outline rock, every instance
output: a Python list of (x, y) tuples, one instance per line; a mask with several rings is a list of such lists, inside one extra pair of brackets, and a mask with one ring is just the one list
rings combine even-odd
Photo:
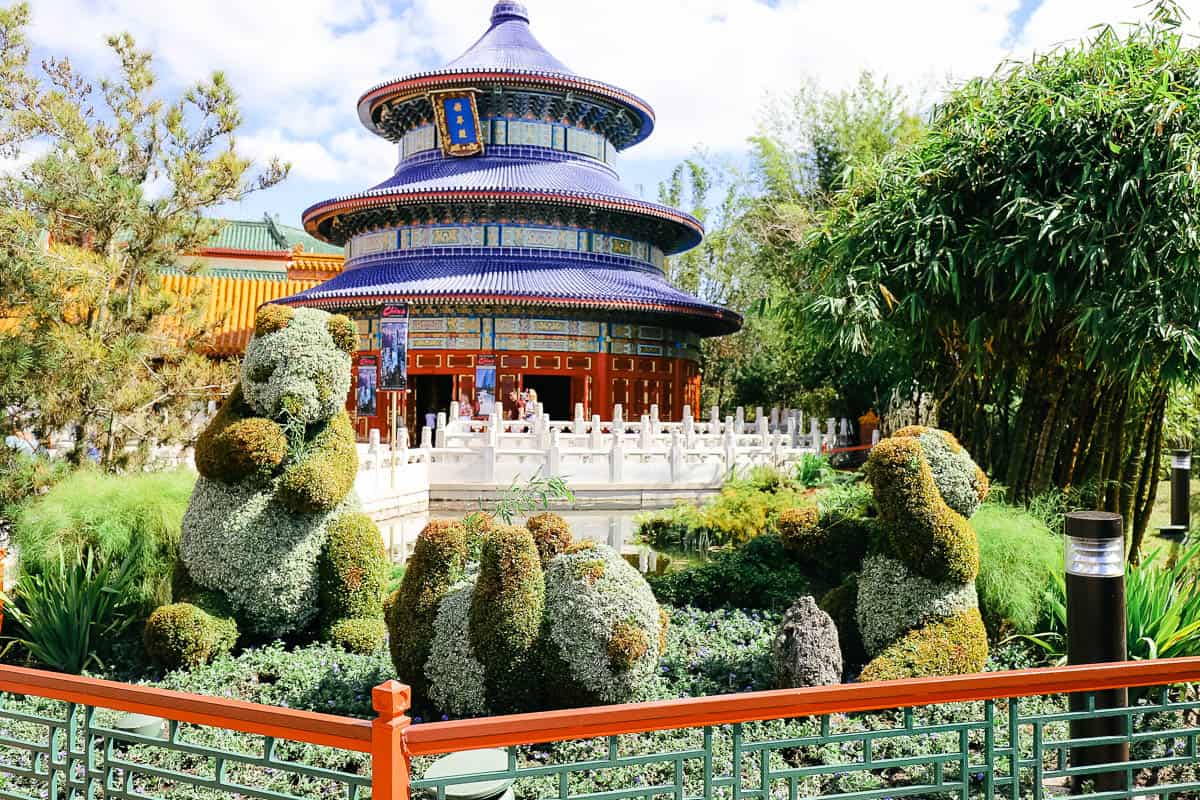
[(820, 609), (812, 596), (805, 596), (798, 599), (787, 611), (782, 624), (774, 640), (772, 650), (777, 682), (781, 688), (794, 688), (841, 683), (843, 663), (836, 626), (830, 616)]

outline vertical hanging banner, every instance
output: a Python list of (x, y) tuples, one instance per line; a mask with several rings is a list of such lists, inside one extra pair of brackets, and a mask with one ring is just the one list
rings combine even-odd
[(487, 416), (492, 415), (495, 405), (496, 373), (496, 363), (495, 356), (490, 354), (480, 354), (476, 360), (475, 381), (476, 406), (478, 415)]
[(381, 312), (381, 343), (380, 347), (381, 369), (380, 388), (389, 390), (396, 389), (405, 389), (407, 385), (407, 345), (409, 322), (408, 307), (404, 305), (384, 305)]
[(379, 357), (375, 355), (358, 355), (356, 361), (356, 409), (358, 417), (374, 417), (377, 413), (377, 397), (379, 366)]

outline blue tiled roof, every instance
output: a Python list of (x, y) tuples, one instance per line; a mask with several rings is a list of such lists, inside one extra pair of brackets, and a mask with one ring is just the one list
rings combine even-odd
[(642, 311), (691, 317), (704, 332), (714, 334), (735, 332), (740, 326), (741, 316), (674, 288), (656, 271), (543, 258), (461, 256), (449, 257), (408, 257), (383, 258), (349, 270), (318, 286), (278, 302), (312, 306), (333, 306), (394, 301), (435, 300), (545, 306), (560, 304), (569, 307)]
[(381, 90), (389, 91), (432, 79), (479, 72), (508, 74), (517, 78), (557, 80), (568, 84), (565, 88), (594, 92), (617, 102), (637, 119), (636, 135), (620, 145), (621, 149), (642, 141), (650, 135), (654, 126), (654, 112), (647, 102), (631, 93), (609, 84), (580, 76), (546, 50), (533, 34), (529, 25), (529, 15), (522, 3), (509, 0), (501, 0), (494, 5), (489, 29), (464, 53), (441, 68), (421, 72), (376, 85), (361, 97), (359, 103), (360, 118), (370, 128), (374, 129), (370, 116), (370, 100)]
[(462, 159), (448, 158), (403, 165), (392, 177), (369, 190), (328, 200), (306, 209), (303, 216), (307, 223), (311, 216), (332, 204), (371, 197), (434, 192), (492, 192), (543, 193), (562, 197), (601, 201), (631, 206), (632, 214), (640, 210), (671, 221), (678, 234), (673, 241), (661, 242), (665, 252), (672, 253), (689, 249), (700, 242), (703, 229), (701, 223), (683, 212), (638, 198), (621, 184), (613, 171), (603, 165), (582, 159), (551, 160), (482, 156)]
[(490, 69), (536, 70), (572, 76), (576, 76), (574, 72), (545, 49), (530, 30), (528, 13), (522, 3), (501, 1), (495, 4), (491, 18), (491, 27), (463, 54), (446, 65), (445, 69)]

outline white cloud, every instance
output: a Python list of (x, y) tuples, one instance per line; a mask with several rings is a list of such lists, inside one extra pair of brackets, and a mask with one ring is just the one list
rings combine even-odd
[[(549, 50), (581, 74), (621, 86), (649, 100), (659, 114), (655, 136), (626, 155), (631, 165), (681, 157), (699, 143), (715, 151), (741, 150), (767, 93), (789, 91), (810, 78), (831, 89), (845, 86), (866, 68), (916, 90), (941, 90), (957, 81), (992, 70), (1003, 59), (1082, 37), (1095, 22), (1130, 20), (1149, 13), (1137, 0), (1043, 0), (1014, 41), (1010, 20), (1020, 0), (780, 0), (774, 7), (759, 0), (607, 0), (602, 4), (577, 0), (528, 0), (535, 34)], [(238, 143), (257, 160), (277, 155), (294, 163), (293, 175), (332, 194), (360, 189), (386, 178), (395, 164), (395, 148), (363, 131), (353, 109), (359, 94), (380, 81), (444, 63), (465, 50), (486, 28), (492, 0), (236, 0), (39, 0), (34, 5), (34, 41), (45, 50), (81, 61), (91, 74), (114, 69), (101, 38), (106, 33), (127, 29), (154, 52), (164, 80), (176, 86), (196, 81), (215, 69), (224, 70), (240, 93), (247, 122)]]

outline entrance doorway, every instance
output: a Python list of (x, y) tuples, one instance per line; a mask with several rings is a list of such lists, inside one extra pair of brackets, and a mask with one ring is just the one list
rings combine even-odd
[(572, 419), (571, 396), (571, 378), (567, 376), (524, 374), (522, 378), (522, 388), (527, 391), (533, 389), (536, 393), (538, 402), (542, 403), (544, 412), (549, 415), (552, 420), (568, 420)]
[[(409, 379), (412, 390), (410, 398), (412, 413), (410, 417), (412, 421), (410, 435), (418, 436), (422, 427), (426, 426), (426, 416), (431, 413), (435, 415), (440, 412), (449, 412), (450, 403), (453, 399), (453, 375), (410, 375)], [(420, 440), (413, 438), (414, 443)]]

